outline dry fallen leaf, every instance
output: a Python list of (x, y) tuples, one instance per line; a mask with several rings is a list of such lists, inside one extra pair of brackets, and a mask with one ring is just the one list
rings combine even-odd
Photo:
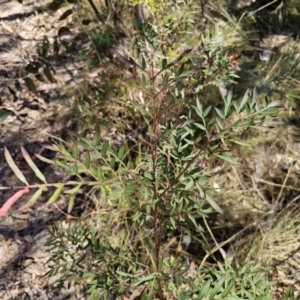
[(2, 27), (8, 31), (8, 32), (13, 34), (14, 32), (13, 28), (8, 24), (6, 22), (2, 21), (0, 22), (2, 23), (0, 23)]

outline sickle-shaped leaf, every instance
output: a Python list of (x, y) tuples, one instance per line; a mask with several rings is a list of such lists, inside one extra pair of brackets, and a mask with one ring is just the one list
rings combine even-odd
[(34, 172), (36, 176), (37, 177), (46, 184), (47, 184), (45, 177), (37, 167), (33, 161), (32, 160), (25, 148), (22, 145), (21, 148), (22, 154), (24, 158), (30, 167)]
[(4, 152), (5, 158), (9, 166), (17, 177), (17, 178), (28, 186), (29, 185), (25, 177), (16, 165), (11, 156), (7, 148), (5, 146), (4, 148)]
[(58, 152), (59, 150), (59, 149), (56, 145), (52, 145), (44, 144), (41, 146), (46, 149)]
[(36, 157), (42, 161), (43, 161), (49, 164), (55, 164), (55, 162), (42, 156), (38, 154), (35, 154)]

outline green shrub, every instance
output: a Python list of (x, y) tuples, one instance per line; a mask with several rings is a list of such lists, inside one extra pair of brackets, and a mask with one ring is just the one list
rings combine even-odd
[[(215, 213), (223, 214), (222, 206), (216, 200), (208, 179), (215, 175), (212, 166), (221, 160), (233, 164), (238, 163), (230, 152), (234, 148), (244, 144), (240, 137), (249, 130), (268, 130), (273, 118), (277, 116), (278, 103), (267, 98), (259, 99), (255, 89), (247, 91), (242, 99), (233, 99), (233, 93), (230, 89), (224, 97), (219, 96), (214, 103), (207, 103), (203, 94), (205, 88), (226, 87), (238, 78), (238, 62), (234, 56), (232, 46), (225, 43), (224, 36), (229, 27), (218, 25), (212, 30), (198, 35), (200, 43), (196, 48), (189, 34), (189, 13), (195, 4), (187, 1), (171, 9), (172, 3), (155, 6), (153, 1), (149, 1), (150, 20), (136, 32), (138, 58), (128, 57), (116, 49), (109, 51), (111, 55), (122, 64), (126, 81), (134, 84), (134, 93), (141, 95), (138, 101), (129, 103), (129, 108), (139, 119), (142, 115), (147, 133), (138, 133), (136, 142), (133, 146), (126, 140), (120, 147), (102, 139), (100, 130), (96, 130), (94, 137), (75, 136), (72, 143), (62, 142), (46, 147), (58, 153), (55, 161), (38, 156), (43, 161), (56, 164), (66, 170), (73, 180), (49, 185), (34, 165), (29, 164), (43, 182), (27, 204), (31, 206), (50, 185), (56, 190), (47, 203), (54, 203), (63, 192), (68, 196), (68, 213), (71, 213), (77, 198), (87, 191), (94, 208), (93, 214), (66, 230), (53, 227), (48, 243), (53, 253), (49, 274), (62, 274), (58, 284), (76, 282), (88, 286), (89, 299), (102, 299), (126, 297), (131, 293), (138, 299), (270, 299), (270, 284), (256, 266), (248, 265), (240, 266), (227, 259), (215, 268), (204, 267), (207, 258), (216, 251), (222, 251), (221, 247), (215, 242), (215, 248), (204, 238), (200, 240), (199, 236), (209, 236), (210, 230), (205, 220)], [(178, 234), (185, 237), (186, 245), (197, 239), (204, 254), (197, 263), (196, 275), (189, 278), (189, 265), (179, 252), (166, 250), (165, 243)], [(109, 39), (99, 40), (92, 36), (96, 46), (107, 50), (111, 45)], [(16, 166), (8, 159), (13, 170), (18, 171)], [(23, 151), (26, 159), (30, 162), (28, 154)], [(131, 70), (131, 77), (126, 72), (127, 68)]]

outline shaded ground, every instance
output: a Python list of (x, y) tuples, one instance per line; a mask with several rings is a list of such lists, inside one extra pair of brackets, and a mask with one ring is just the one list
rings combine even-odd
[[(71, 54), (61, 55), (60, 65), (55, 65), (55, 76), (51, 64), (42, 63), (37, 55), (37, 46), (42, 42), (45, 32), (50, 40), (56, 37), (58, 28), (62, 23), (67, 24), (68, 20), (58, 23), (58, 19), (63, 10), (56, 14), (50, 15), (42, 10), (46, 1), (23, 1), (23, 6), (16, 1), (8, 1), (0, 0), (0, 116), (6, 119), (0, 123), (0, 187), (21, 186), (21, 184), (7, 165), (3, 153), (4, 145), (8, 148), (14, 159), (30, 183), (34, 184), (37, 180), (21, 157), (20, 150), (21, 145), (25, 147), (31, 155), (38, 153), (49, 157), (50, 153), (42, 150), (41, 144), (51, 141), (51, 135), (62, 137), (65, 133), (65, 128), (72, 126), (69, 109), (56, 100), (66, 99), (66, 94), (62, 88), (66, 83), (70, 86), (76, 85), (76, 75), (81, 67), (80, 63), (75, 63)], [(38, 202), (40, 203), (25, 213), (18, 212), (18, 208), (30, 195), (24, 198), (14, 205), (7, 215), (0, 220), (0, 299), (68, 299), (74, 288), (64, 292), (54, 288), (55, 277), (42, 277), (47, 270), (47, 262), (51, 254), (47, 250), (44, 244), (48, 236), (47, 227), (57, 220), (61, 218), (65, 203), (63, 199), (55, 206), (47, 207), (40, 205), (50, 197), (45, 194)], [(64, 180), (66, 175), (62, 171), (40, 162), (36, 161), (38, 166), (47, 178), (48, 182), (58, 182)], [(0, 190), (0, 206), (15, 192), (10, 190)], [(37, 70), (44, 78), (38, 78), (30, 68), (32, 63), (41, 63)], [(38, 25), (41, 20), (47, 20), (47, 24)], [(25, 82), (26, 77), (31, 78), (31, 82)]]

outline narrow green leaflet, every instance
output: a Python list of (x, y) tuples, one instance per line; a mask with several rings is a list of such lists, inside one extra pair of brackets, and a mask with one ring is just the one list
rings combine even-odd
[(102, 145), (101, 152), (102, 156), (105, 156), (109, 148), (109, 142), (107, 141)]
[(186, 191), (190, 190), (194, 185), (194, 180), (190, 180), (186, 185), (184, 189)]
[(56, 185), (56, 189), (55, 191), (48, 201), (47, 201), (46, 205), (48, 205), (53, 203), (57, 200), (61, 193), (64, 187), (64, 184), (58, 184)]
[(166, 68), (167, 64), (167, 60), (165, 57), (162, 61), (162, 70), (164, 70)]
[(203, 114), (203, 118), (204, 118), (208, 115), (211, 110), (212, 106), (210, 106), (212, 105), (208, 106), (205, 110)]
[(210, 288), (211, 282), (209, 279), (204, 285), (201, 290), (197, 297), (197, 300), (205, 299), (203, 298), (207, 295)]
[(239, 111), (239, 107), (236, 102), (233, 102), (233, 105), (237, 114), (239, 114), (240, 110)]
[(80, 145), (84, 147), (84, 148), (91, 149), (93, 148), (93, 146), (91, 142), (85, 138), (81, 136), (79, 136), (80, 141)]
[(92, 146), (97, 146), (99, 142), (100, 136), (100, 130), (97, 130), (94, 135), (93, 138), (92, 142)]
[(167, 72), (166, 72), (163, 79), (163, 86), (166, 87), (168, 86), (169, 76)]
[(45, 183), (47, 183), (45, 177), (37, 167), (33, 161), (32, 160), (25, 148), (22, 145), (21, 147), (21, 151), (24, 158), (30, 167), (34, 172), (37, 178), (38, 178)]
[(73, 145), (72, 152), (72, 157), (77, 160), (79, 159), (79, 150), (77, 145), (75, 145), (77, 144)]
[(91, 153), (87, 152), (85, 158), (85, 166), (88, 170), (90, 168), (91, 164), (91, 159), (90, 154)]
[(69, 190), (65, 191), (65, 194), (71, 194), (82, 193), (81, 184), (79, 184), (73, 188)]
[(97, 178), (100, 180), (104, 179), (103, 178), (102, 168), (99, 166), (97, 168)]
[(145, 86), (147, 85), (147, 81), (145, 76), (146, 75), (142, 74), (142, 85)]
[(195, 123), (194, 125), (201, 129), (201, 130), (206, 131), (205, 125), (204, 127), (202, 124)]
[(247, 103), (249, 96), (249, 90), (247, 90), (243, 97), (241, 102), (238, 108), (238, 112), (242, 112), (245, 108), (245, 104)]
[(45, 189), (45, 187), (42, 187), (38, 189), (29, 200), (29, 201), (18, 210), (23, 211), (24, 211), (31, 207), (40, 197)]
[(205, 198), (210, 205), (211, 205), (213, 209), (221, 214), (223, 214), (223, 211), (211, 197), (207, 194), (205, 194)]
[(203, 231), (203, 229), (201, 225), (197, 223), (197, 222), (193, 215), (189, 214), (188, 215), (189, 219), (192, 221), (196, 228), (197, 228), (201, 231)]
[(214, 125), (216, 121), (215, 118), (211, 118), (207, 124), (206, 128), (209, 129)]
[(208, 299), (214, 299), (214, 298), (220, 290), (225, 281), (225, 277), (222, 277), (217, 283), (213, 289), (210, 294), (210, 298)]
[(200, 113), (199, 116), (202, 117), (203, 115), (203, 108), (201, 103), (200, 103), (198, 98), (196, 99), (196, 103), (197, 109), (198, 109)]
[(134, 276), (132, 274), (123, 272), (118, 270), (117, 269), (116, 273), (124, 277), (130, 278), (134, 278)]
[(119, 160), (122, 160), (124, 156), (125, 150), (125, 145), (122, 145), (119, 150), (117, 156)]
[(224, 160), (232, 164), (241, 164), (237, 162), (230, 156), (222, 155), (215, 153), (217, 154), (213, 154), (216, 156), (222, 159), (223, 160)]
[(236, 140), (230, 139), (228, 140), (234, 143), (239, 145), (244, 146), (250, 147), (251, 145), (251, 144)]
[(113, 168), (115, 167), (116, 159), (115, 157), (112, 157), (109, 163), (112, 169)]
[(224, 128), (222, 121), (218, 118), (216, 118), (216, 122), (218, 126), (222, 131)]
[(142, 70), (144, 70), (146, 69), (146, 62), (144, 56), (142, 56), (142, 66), (141, 64)]
[(215, 107), (215, 109), (219, 116), (223, 119), (225, 119), (225, 117), (222, 111), (219, 109)]
[(233, 90), (234, 89), (230, 88), (225, 99), (224, 98), (225, 106), (228, 107), (229, 107), (232, 101), (233, 94)]
[(71, 194), (73, 195), (70, 195), (68, 206), (68, 209), (67, 210), (69, 214), (72, 210), (74, 206), (75, 198), (75, 194)]
[(138, 286), (144, 283), (145, 282), (149, 281), (156, 278), (158, 274), (155, 272), (151, 273), (150, 275), (142, 277), (139, 281), (133, 284), (134, 286)]
[(170, 217), (170, 221), (173, 228), (174, 230), (176, 227), (176, 222), (174, 218), (172, 217)]

